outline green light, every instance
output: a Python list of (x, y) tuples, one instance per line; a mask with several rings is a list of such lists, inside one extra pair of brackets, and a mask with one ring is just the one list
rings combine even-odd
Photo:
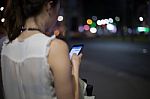
[(146, 33), (150, 32), (150, 29), (146, 27), (138, 27), (137, 30), (139, 32), (145, 32)]
[(91, 25), (91, 27), (96, 27), (96, 23), (94, 21)]
[(149, 28), (145, 28), (145, 32), (148, 33), (150, 30)]

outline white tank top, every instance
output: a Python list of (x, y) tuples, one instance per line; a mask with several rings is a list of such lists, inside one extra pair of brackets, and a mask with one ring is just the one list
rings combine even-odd
[(18, 39), (15, 39), (12, 43), (6, 44), (6, 42), (5, 41), (2, 48), (1, 57), (1, 63), (3, 83), (4, 89), (5, 99), (56, 99), (56, 97), (54, 85), (54, 81), (52, 73), (50, 69), (50, 67), (47, 61), (48, 52), (50, 48), (50, 43), (55, 37), (56, 36), (49, 37), (41, 33), (37, 33), (39, 34), (35, 34), (27, 38), (22, 42), (19, 42)]

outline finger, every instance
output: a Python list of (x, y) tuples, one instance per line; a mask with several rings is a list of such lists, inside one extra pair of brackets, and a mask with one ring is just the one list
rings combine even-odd
[(73, 56), (77, 56), (77, 54), (75, 53), (73, 53)]
[(79, 57), (82, 57), (84, 55), (81, 53), (80, 52)]

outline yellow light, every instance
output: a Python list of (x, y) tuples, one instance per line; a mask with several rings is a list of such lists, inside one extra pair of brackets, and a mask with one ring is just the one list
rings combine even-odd
[(91, 25), (93, 22), (91, 19), (88, 19), (87, 22), (87, 24)]

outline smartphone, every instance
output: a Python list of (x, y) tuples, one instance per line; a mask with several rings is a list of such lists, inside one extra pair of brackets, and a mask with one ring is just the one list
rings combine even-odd
[(71, 48), (69, 55), (69, 56), (71, 60), (72, 56), (74, 53), (78, 55), (81, 53), (84, 46), (83, 44), (75, 44), (77, 45), (73, 45)]

